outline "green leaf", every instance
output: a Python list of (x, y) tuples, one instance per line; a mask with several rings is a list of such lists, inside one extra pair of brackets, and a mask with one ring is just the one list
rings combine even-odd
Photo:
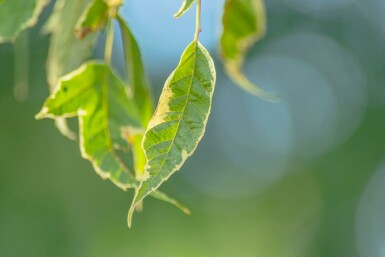
[(140, 181), (146, 179), (147, 175), (144, 171), (144, 167), (146, 163), (144, 152), (141, 146), (143, 137), (144, 130), (147, 127), (148, 123), (152, 116), (153, 112), (153, 103), (146, 76), (144, 70), (144, 66), (142, 61), (140, 49), (131, 31), (124, 20), (119, 15), (117, 18), (119, 24), (123, 42), (125, 63), (126, 67), (126, 74), (128, 82), (133, 92), (133, 97), (138, 107), (140, 114), (143, 130), (143, 131), (126, 131), (128, 140), (132, 146), (132, 149), (134, 157), (134, 162), (136, 179)]
[(43, 9), (49, 2), (49, 0), (7, 0), (0, 2), (0, 42), (10, 42), (14, 41), (20, 32), (35, 25), (37, 22), (39, 16)]
[(214, 64), (207, 50), (197, 41), (193, 41), (186, 49), (183, 53), (179, 64), (167, 80), (160, 98), (157, 109), (146, 131), (143, 142), (143, 146), (147, 160), (145, 171), (149, 176), (147, 180), (143, 181), (135, 192), (135, 196), (128, 215), (128, 224), (131, 225), (131, 218), (136, 205), (142, 201), (147, 195), (154, 191), (175, 172), (179, 170), (187, 158), (192, 155), (196, 148), (204, 133), (211, 107), (213, 91), (215, 84), (216, 74)]
[(158, 190), (153, 192), (150, 195), (155, 198), (162, 201), (169, 203), (175, 206), (179, 209), (184, 213), (188, 215), (192, 214), (191, 213), (191, 211), (186, 207), (182, 204), (176, 200), (170, 197), (164, 193)]
[(227, 0), (225, 3), (224, 12), (222, 20), (223, 28), (220, 47), (221, 55), (225, 68), (229, 76), (242, 88), (252, 94), (255, 95), (272, 100), (276, 99), (276, 97), (258, 87), (248, 80), (241, 71), (243, 66), (245, 57), (250, 47), (251, 47), (266, 34), (266, 15), (263, 0)]
[(79, 38), (82, 38), (89, 34), (99, 30), (103, 30), (107, 23), (109, 16), (109, 8), (107, 4), (104, 0), (95, 0), (91, 2), (83, 13), (76, 26), (76, 33)]
[(178, 18), (180, 17), (191, 8), (192, 4), (196, 1), (194, 0), (184, 0), (181, 7), (180, 8), (174, 15), (174, 18)]
[(61, 117), (65, 118), (78, 116), (79, 120), (80, 136), (80, 147), (83, 158), (90, 160), (98, 174), (104, 179), (108, 178), (119, 187), (123, 189), (132, 188), (138, 185), (129, 171), (120, 160), (116, 153), (117, 149), (127, 148), (128, 144), (122, 133), (123, 129), (141, 129), (140, 122), (134, 101), (129, 98), (124, 85), (120, 80), (110, 69), (107, 65), (100, 63), (90, 62), (83, 65), (75, 71), (62, 78), (57, 89), (51, 97), (49, 97), (41, 111), (37, 116), (38, 119), (45, 118), (56, 118)]
[(137, 104), (138, 108), (140, 112), (142, 124), (144, 128), (146, 128), (150, 119), (151, 119), (153, 112), (153, 102), (149, 87), (147, 78), (145, 72), (140, 49), (131, 31), (124, 20), (119, 16), (117, 18), (118, 20), (122, 36), (124, 50), (124, 54), (126, 69), (126, 75), (128, 80), (128, 84), (132, 87), (134, 98)]
[[(79, 67), (90, 54), (96, 39), (96, 35), (93, 34), (81, 40), (76, 37), (75, 32), (75, 27), (84, 10), (90, 2), (90, 0), (58, 0), (55, 5), (53, 12), (44, 27), (43, 32), (52, 34), (51, 35), (49, 50), (46, 66), (48, 80), (50, 87), (50, 91), (53, 92), (57, 84), (58, 80), (61, 76), (70, 72)], [(76, 135), (68, 128), (66, 120), (62, 118), (55, 119), (55, 122), (57, 127), (62, 134), (71, 139), (75, 139)]]
[(43, 32), (51, 34), (50, 45), (47, 62), (47, 73), (51, 91), (55, 89), (58, 79), (62, 76), (79, 67), (90, 54), (96, 38), (95, 34), (84, 39), (77, 39), (75, 33), (75, 27), (83, 12), (90, 2), (90, 0), (58, 0), (55, 5), (54, 10), (44, 27)]

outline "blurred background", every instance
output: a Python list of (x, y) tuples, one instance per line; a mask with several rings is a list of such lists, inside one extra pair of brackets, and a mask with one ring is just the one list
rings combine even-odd
[[(45, 68), (49, 37), (40, 34), (40, 30), (52, 8), (52, 4), (46, 9), (37, 27), (28, 31), (25, 61), (29, 64), (26, 71), (30, 93), (24, 102), (18, 102), (13, 91), (20, 77), (15, 75), (15, 51), (11, 44), (0, 44), (0, 257), (64, 257), (68, 256), (111, 257), (133, 256), (156, 257), (385, 257), (385, 0), (267, 0), (268, 32), (267, 37), (253, 48), (245, 65), (245, 73), (263, 88), (280, 95), (281, 101), (273, 103), (256, 98), (240, 90), (225, 76), (220, 62), (216, 59), (218, 78), (211, 116), (206, 134), (193, 157), (161, 188), (191, 208), (192, 216), (186, 216), (170, 205), (151, 199), (144, 201), (144, 212), (135, 215), (133, 229), (127, 229), (126, 217), (132, 196), (97, 176), (89, 162), (81, 158), (78, 145), (60, 135), (51, 120), (35, 121), (34, 117), (48, 95)], [(164, 81), (176, 65), (183, 50), (193, 37), (195, 15), (192, 10), (179, 20), (173, 20), (172, 15), (180, 6), (181, 0), (126, 0), (122, 12), (139, 41), (156, 97), (160, 94)], [(222, 0), (204, 0), (201, 40), (216, 57), (219, 36)], [(114, 50), (114, 65), (117, 70), (123, 70), (122, 47), (117, 39)], [(102, 56), (103, 37), (93, 51), (95, 56)]]

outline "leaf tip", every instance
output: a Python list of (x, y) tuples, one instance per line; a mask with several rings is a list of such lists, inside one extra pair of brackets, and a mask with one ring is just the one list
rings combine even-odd
[(252, 82), (240, 71), (238, 66), (233, 66), (229, 64), (228, 63), (225, 67), (228, 74), (234, 82), (247, 92), (253, 95), (272, 102), (276, 102), (279, 101), (280, 97), (274, 93), (268, 92), (263, 89)]
[(177, 19), (181, 17), (183, 13), (182, 11), (177, 11), (179, 12), (174, 13), (173, 18)]
[(275, 103), (280, 101), (280, 96), (274, 93), (268, 92), (261, 89), (255, 86), (255, 90), (249, 91), (251, 94), (261, 98), (268, 101), (273, 102)]
[(48, 113), (48, 109), (47, 107), (43, 107), (41, 111), (37, 114), (35, 115), (35, 119), (38, 120), (40, 120), (47, 117)]
[(131, 228), (132, 224), (132, 219), (135, 208), (136, 203), (135, 205), (134, 201), (130, 207), (128, 214), (127, 220), (128, 228)]
[(138, 201), (138, 189), (135, 189), (135, 194), (133, 199), (128, 213), (127, 222), (129, 228), (131, 228), (132, 224), (132, 218), (137, 205), (140, 201)]
[(192, 213), (191, 210), (185, 207), (184, 207), (182, 208), (181, 209), (181, 210), (184, 214), (189, 215), (193, 214)]
[(186, 12), (187, 12), (195, 1), (196, 0), (184, 0), (184, 1), (182, 5), (178, 11), (172, 16), (175, 18), (179, 18)]

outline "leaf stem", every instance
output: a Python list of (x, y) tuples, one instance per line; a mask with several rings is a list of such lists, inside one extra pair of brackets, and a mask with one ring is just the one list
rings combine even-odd
[(14, 95), (17, 101), (24, 102), (28, 96), (29, 92), (29, 83), (28, 79), (29, 75), (29, 52), (28, 39), (27, 30), (19, 35), (15, 42), (15, 73), (14, 77), (15, 81), (14, 86)]
[(197, 0), (196, 13), (196, 27), (195, 32), (194, 41), (198, 41), (199, 34), (201, 31), (201, 0)]
[(109, 19), (108, 24), (106, 41), (105, 46), (105, 60), (106, 64), (110, 65), (111, 61), (112, 52), (113, 46), (114, 33), (113, 20), (111, 19)]

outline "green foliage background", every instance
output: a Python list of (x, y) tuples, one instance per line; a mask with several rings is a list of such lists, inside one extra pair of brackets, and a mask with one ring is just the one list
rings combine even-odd
[[(237, 198), (225, 197), (202, 192), (186, 181), (187, 174), (221, 173), (230, 170), (234, 175), (231, 191), (243, 189), (237, 170), (227, 163), (222, 153), (215, 150), (222, 146), (212, 139), (221, 129), (222, 124), (216, 118), (210, 123), (199, 153), (187, 162), (183, 172), (177, 175), (162, 189), (186, 203), (194, 212), (189, 217), (160, 202), (150, 199), (145, 204), (146, 211), (136, 216), (135, 226), (129, 230), (123, 225), (132, 195), (124, 193), (110, 183), (106, 183), (96, 176), (89, 163), (81, 159), (77, 145), (63, 137), (54, 129), (50, 121), (35, 122), (34, 117), (48, 93), (44, 67), (47, 54), (48, 36), (39, 36), (39, 27), (29, 31), (29, 76), (31, 94), (25, 103), (17, 103), (13, 96), (13, 50), (10, 44), (0, 44), (0, 256), (106, 256), (207, 257), (211, 256), (318, 257), (368, 257), (359, 253), (359, 235), (365, 232), (357, 228), (357, 212), (360, 200), (370, 180), (381, 165), (385, 156), (385, 105), (378, 100), (385, 80), (385, 64), (383, 27), (373, 25), (370, 20), (358, 19), (362, 6), (357, 3), (317, 16), (305, 14), (275, 1), (268, 4), (269, 34), (259, 48), (254, 49), (254, 55), (285, 33), (294, 34), (300, 28), (328, 35), (349, 51), (359, 60), (366, 76), (368, 96), (363, 117), (354, 133), (346, 140), (310, 162), (301, 163), (301, 158), (294, 156), (285, 171), (285, 175), (263, 190)], [(225, 107), (214, 102), (212, 116), (218, 115)], [(218, 84), (217, 91), (230, 90), (237, 97), (237, 89)], [(197, 169), (202, 162), (212, 162), (211, 169)], [(164, 81), (154, 81), (155, 86), (160, 87)], [(380, 218), (378, 225), (379, 231), (384, 227)], [(219, 71), (221, 82), (225, 80), (223, 72)], [(257, 164), (250, 169), (259, 170)], [(379, 212), (384, 207), (378, 206)]]

